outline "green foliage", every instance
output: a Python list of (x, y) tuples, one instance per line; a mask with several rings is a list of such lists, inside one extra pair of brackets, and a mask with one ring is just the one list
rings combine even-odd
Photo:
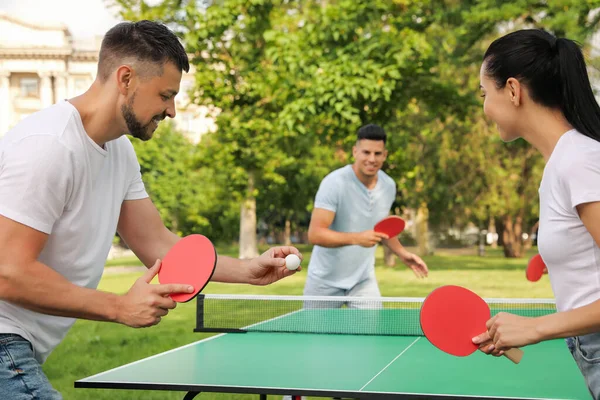
[[(199, 197), (183, 219), (164, 211), (160, 214), (190, 226), (212, 229), (224, 238), (235, 238), (240, 201), (249, 196), (256, 198), (259, 217), (276, 227), (288, 219), (297, 224), (306, 222), (318, 184), (324, 175), (347, 162), (357, 128), (366, 123), (379, 123), (388, 131), (390, 153), (385, 168), (399, 186), (398, 206), (413, 208), (426, 203), (432, 226), (463, 226), (472, 221), (482, 227), (490, 217), (523, 215), (526, 223), (537, 219), (537, 189), (543, 166), (542, 158), (521, 140), (507, 145), (499, 140), (494, 128), (484, 117), (478, 91), (480, 59), (491, 41), (505, 32), (522, 27), (540, 27), (584, 43), (597, 28), (600, 13), (589, 13), (600, 5), (600, 0), (565, 0), (546, 2), (527, 0), (392, 0), (220, 0), (211, 3), (188, 0), (164, 0), (151, 6), (143, 0), (114, 0), (126, 19), (158, 19), (167, 23), (182, 37), (196, 70), (196, 85), (192, 93), (195, 103), (219, 107), (218, 132), (206, 135), (191, 165), (203, 182)], [(160, 199), (167, 211), (176, 202), (171, 195), (161, 192)], [(245, 193), (249, 173), (257, 179), (254, 193)], [(193, 222), (192, 213), (203, 216)]]
[[(132, 19), (158, 18), (171, 24), (182, 36), (196, 68), (196, 102), (218, 107), (221, 111), (217, 116), (218, 132), (206, 134), (202, 142), (202, 156), (198, 158), (196, 166), (212, 169), (220, 178), (212, 181), (221, 183), (229, 195), (221, 197), (221, 201), (230, 202), (229, 215), (233, 216), (233, 204), (249, 196), (258, 198), (259, 210), (278, 214), (273, 220), (289, 218), (306, 219), (306, 206), (314, 194), (316, 177), (312, 173), (315, 160), (306, 155), (320, 153), (312, 150), (315, 141), (281, 132), (278, 121), (284, 99), (280, 93), (288, 93), (288, 88), (282, 86), (281, 76), (269, 60), (266, 39), (273, 26), (285, 13), (285, 4), (278, 2), (228, 0), (207, 9), (194, 8), (191, 2), (165, 2), (150, 8), (143, 2), (119, 2), (127, 11), (124, 16)], [(257, 178), (255, 193), (246, 193), (246, 183), (250, 172)], [(297, 174), (310, 173), (303, 181)], [(217, 220), (211, 220), (213, 224), (222, 222), (222, 218)], [(326, 174), (321, 170), (320, 177)], [(231, 225), (231, 218), (226, 220)]]
[(401, 132), (389, 158), (389, 169), (398, 171), (401, 204), (415, 208), (422, 202), (428, 204), (430, 221), (434, 226), (465, 226), (469, 221), (484, 227), (490, 217), (523, 215), (527, 227), (535, 222), (539, 208), (537, 190), (543, 168), (543, 161), (539, 153), (521, 140), (508, 144), (501, 142), (494, 127), (485, 118), (482, 111), (482, 102), (478, 101), (479, 71), (482, 56), (488, 44), (504, 32), (522, 27), (541, 27), (583, 42), (597, 26), (598, 18), (587, 18), (591, 9), (598, 7), (598, 2), (580, 2), (572, 1), (550, 2), (516, 1), (480, 1), (444, 2), (427, 31), (436, 56), (435, 69), (444, 85), (444, 90), (436, 90), (437, 105), (422, 96), (415, 96), (404, 109), (398, 109), (392, 127)]
[(195, 230), (211, 233), (208, 220), (203, 215), (210, 206), (212, 198), (211, 186), (210, 171), (192, 169), (195, 158), (196, 147), (181, 134), (175, 131), (171, 123), (162, 123), (155, 133), (153, 139), (145, 142), (136, 139), (132, 140), (141, 168), (142, 178), (149, 194), (167, 227), (178, 234), (187, 234)]

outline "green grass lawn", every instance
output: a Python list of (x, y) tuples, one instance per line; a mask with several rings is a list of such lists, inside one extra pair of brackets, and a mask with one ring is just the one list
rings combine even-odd
[[(195, 325), (195, 302), (180, 304), (157, 327), (136, 329), (115, 324), (81, 320), (76, 323), (65, 339), (51, 355), (45, 364), (44, 369), (55, 388), (67, 399), (183, 399), (183, 392), (73, 389), (73, 381), (90, 375), (207, 337), (207, 335), (192, 332)], [(424, 297), (435, 287), (445, 284), (456, 284), (466, 286), (484, 297), (529, 298), (552, 298), (552, 293), (547, 275), (534, 284), (525, 279), (525, 267), (528, 260), (537, 251), (533, 249), (523, 259), (505, 259), (498, 250), (488, 250), (485, 257), (451, 255), (439, 250), (438, 255), (423, 257), (431, 270), (427, 279), (418, 279), (398, 261), (396, 267), (384, 267), (381, 247), (378, 253), (376, 272), (383, 296)], [(205, 288), (204, 293), (301, 295), (306, 274), (306, 268), (288, 279), (263, 287), (215, 283), (211, 283)], [(118, 293), (125, 293), (141, 273), (105, 274), (98, 289)], [(197, 399), (257, 399), (254, 395), (206, 394), (198, 395)], [(123, 260), (111, 260), (111, 265), (141, 265), (137, 260), (127, 259)], [(307, 266), (310, 255), (310, 247), (299, 247), (304, 256), (303, 266)], [(219, 254), (236, 255), (236, 248), (230, 247), (220, 249)]]

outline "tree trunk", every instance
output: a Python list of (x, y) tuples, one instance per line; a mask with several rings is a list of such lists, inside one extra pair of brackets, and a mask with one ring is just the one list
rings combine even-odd
[(525, 239), (524, 246), (525, 250), (531, 249), (533, 245), (533, 236), (536, 232), (539, 226), (539, 221), (537, 221), (533, 226), (531, 229), (528, 237), (526, 241)]
[(396, 257), (394, 253), (386, 246), (381, 246), (383, 247), (384, 255), (384, 265), (388, 267), (392, 267), (396, 265)]
[(291, 223), (289, 219), (286, 219), (285, 223), (284, 238), (283, 244), (287, 246), (289, 246), (292, 244), (291, 241)]
[(310, 243), (309, 242), (308, 238), (308, 234), (307, 230), (302, 229), (301, 232), (301, 243), (306, 244)]
[(284, 242), (285, 238), (284, 239), (285, 232), (280, 230), (281, 229), (275, 229), (274, 227), (273, 232), (273, 237), (275, 241), (275, 243), (280, 244)]
[(491, 244), (490, 245), (491, 248), (495, 249), (498, 247), (498, 243), (496, 226), (495, 219), (494, 217), (490, 217), (488, 227), (488, 234), (491, 234), (492, 240)]
[[(526, 196), (526, 189), (528, 186), (524, 184), (519, 186), (519, 209), (515, 212), (516, 216), (513, 221), (510, 215), (505, 215), (503, 219), (503, 239), (504, 253), (506, 257), (515, 258), (519, 258), (524, 255), (523, 224), (525, 214), (530, 196)], [(535, 151), (534, 147), (530, 146), (527, 151), (527, 155), (523, 158), (522, 175), (522, 182), (529, 182), (531, 177), (534, 161), (533, 155)]]
[(432, 250), (429, 242), (428, 219), (428, 209), (426, 204), (422, 203), (417, 211), (416, 222), (416, 239), (418, 246), (419, 255), (423, 256), (431, 254)]
[(249, 171), (248, 178), (248, 183), (245, 197), (242, 202), (241, 206), (240, 229), (240, 239), (239, 258), (245, 259), (250, 258), (258, 257), (257, 235), (256, 231), (257, 227), (256, 208), (256, 200), (254, 194), (254, 173)]
[(510, 258), (518, 258), (522, 257), (523, 253), (522, 228), (522, 216), (516, 216), (514, 223), (510, 216), (506, 215), (503, 219), (503, 243), (504, 247), (503, 248), (505, 257)]

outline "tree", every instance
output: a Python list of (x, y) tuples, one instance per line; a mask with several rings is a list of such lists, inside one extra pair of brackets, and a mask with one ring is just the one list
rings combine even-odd
[[(240, 202), (241, 257), (256, 254), (256, 209), (289, 221), (301, 218), (313, 194), (302, 193), (302, 187), (314, 188), (323, 170), (311, 167), (324, 154), (335, 154), (336, 149), (350, 149), (357, 128), (368, 122), (380, 123), (390, 134), (390, 154), (386, 169), (399, 185), (399, 206), (419, 210), (421, 237), (428, 238), (428, 229), (474, 222), (483, 227), (491, 219), (501, 221), (506, 256), (520, 256), (520, 234), (524, 224), (533, 223), (536, 210), (536, 182), (541, 171), (540, 157), (523, 143), (503, 144), (483, 117), (477, 91), (480, 60), (489, 42), (507, 30), (522, 26), (538, 26), (583, 41), (595, 30), (600, 15), (590, 13), (600, 2), (567, 0), (559, 2), (476, 0), (389, 1), (323, 0), (288, 1), (282, 0), (221, 0), (206, 8), (191, 0), (166, 0), (150, 8), (144, 0), (116, 0), (123, 8), (123, 16), (129, 19), (152, 18), (165, 20), (181, 35), (197, 69), (194, 98), (197, 103), (217, 106), (222, 109), (211, 147), (221, 156), (214, 162), (225, 167), (231, 196)], [(291, 188), (299, 197), (284, 196), (283, 188)], [(422, 252), (430, 251), (421, 239)], [(337, 165), (334, 159), (327, 167)]]
[(145, 142), (137, 139), (131, 139), (140, 164), (142, 177), (146, 188), (159, 212), (163, 221), (168, 228), (180, 234), (189, 234), (194, 228), (205, 231), (209, 224), (199, 211), (197, 199), (206, 186), (201, 174), (192, 168), (196, 150), (195, 146), (182, 135), (176, 131), (171, 123), (163, 122), (155, 132), (153, 139)]
[(198, 8), (195, 1), (166, 1), (154, 7), (150, 7), (143, 1), (117, 1), (123, 8), (125, 17), (135, 19), (154, 17), (170, 22), (183, 38), (196, 70), (197, 89), (195, 99), (198, 103), (219, 107), (222, 111), (217, 118), (218, 131), (216, 135), (224, 153), (230, 154), (237, 173), (243, 173), (246, 187), (231, 194), (240, 201), (240, 257), (245, 258), (257, 256), (256, 227), (256, 200), (259, 190), (257, 182), (276, 176), (274, 170), (283, 156), (273, 144), (277, 137), (273, 121), (277, 119), (279, 105), (274, 100), (278, 87), (278, 77), (272, 74), (266, 54), (265, 33), (271, 29), (272, 23), (283, 12), (275, 7), (284, 3), (264, 0), (226, 0), (208, 8)]

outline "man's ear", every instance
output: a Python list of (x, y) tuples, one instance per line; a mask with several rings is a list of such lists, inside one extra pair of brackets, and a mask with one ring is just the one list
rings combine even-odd
[(124, 95), (128, 93), (131, 88), (132, 83), (134, 74), (131, 66), (127, 65), (121, 65), (116, 71), (116, 75), (117, 85), (120, 93)]

